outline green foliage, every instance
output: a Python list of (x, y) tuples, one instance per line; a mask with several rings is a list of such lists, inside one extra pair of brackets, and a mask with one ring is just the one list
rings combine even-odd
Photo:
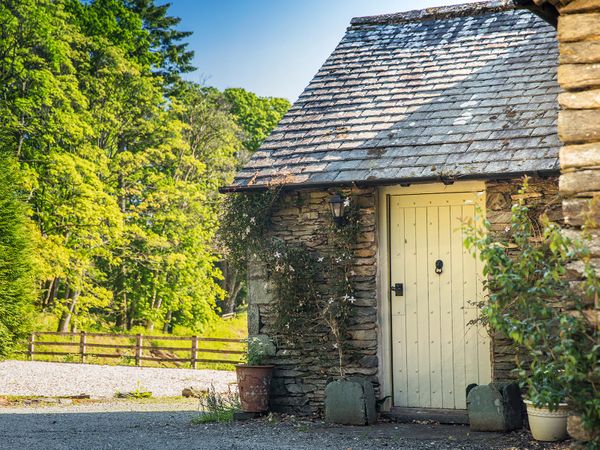
[(255, 94), (240, 88), (229, 88), (224, 91), (225, 98), (231, 105), (231, 112), (236, 118), (237, 122), (246, 134), (244, 141), (246, 148), (251, 152), (256, 151), (281, 119), (290, 107), (290, 103), (286, 99), (270, 97), (259, 97)]
[[(527, 395), (535, 406), (546, 406), (554, 410), (561, 401), (568, 400), (575, 410), (582, 413), (584, 422), (591, 429), (600, 426), (599, 368), (598, 363), (600, 352), (598, 330), (587, 320), (584, 312), (598, 295), (600, 288), (598, 278), (589, 262), (589, 252), (584, 242), (576, 242), (565, 237), (559, 226), (543, 218), (540, 224), (533, 221), (524, 199), (512, 207), (512, 218), (509, 232), (502, 236), (493, 234), (487, 221), (483, 230), (470, 225), (465, 245), (474, 252), (478, 252), (484, 264), (485, 282), (488, 298), (482, 312), (491, 328), (512, 340), (518, 353), (524, 354), (525, 359), (520, 362), (518, 372), (521, 382), (527, 389)], [(569, 277), (568, 266), (574, 261), (582, 261), (585, 268), (585, 279), (576, 281)], [(528, 186), (526, 181), (520, 193), (525, 193)]]
[[(230, 182), (245, 152), (241, 117), (232, 113), (234, 103), (223, 92), (181, 81), (181, 73), (191, 70), (192, 53), (186, 49), (188, 32), (177, 30), (179, 19), (168, 15), (168, 5), (156, 5), (155, 0), (8, 0), (0, 3), (4, 39), (0, 40), (0, 151), (17, 159), (17, 183), (28, 202), (27, 212), (34, 225), (28, 229), (29, 240), (35, 247), (35, 264), (41, 289), (39, 305), (58, 316), (58, 330), (104, 328), (109, 321), (118, 329), (161, 326), (167, 331), (179, 326), (198, 331), (215, 319), (217, 304), (227, 295), (221, 285), (220, 250), (215, 244), (223, 199), (217, 189)], [(260, 102), (243, 110), (246, 118), (255, 114), (252, 109), (266, 107)]]
[(29, 332), (31, 310), (36, 294), (34, 279), (32, 254), (33, 248), (29, 240), (29, 236), (32, 231), (31, 224), (27, 218), (26, 208), (17, 191), (17, 165), (13, 158), (5, 154), (0, 149), (0, 358), (8, 355), (17, 341), (25, 336)]
[(233, 416), (235, 412), (240, 410), (239, 398), (237, 394), (231, 392), (225, 393), (217, 393), (212, 385), (205, 397), (200, 398), (200, 408), (203, 412), (203, 414), (193, 418), (191, 423), (196, 425), (201, 424), (218, 422), (221, 423), (228, 423), (233, 421)]

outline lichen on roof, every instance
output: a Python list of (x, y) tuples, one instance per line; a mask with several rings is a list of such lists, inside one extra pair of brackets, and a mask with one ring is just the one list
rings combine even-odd
[(554, 28), (528, 10), (518, 9), (512, 1), (497, 1), (354, 19), (342, 40), (271, 135), (236, 177), (231, 189), (245, 189), (280, 184), (294, 186), (326, 185), (367, 182), (372, 183), (409, 180), (414, 181), (444, 178), (487, 177), (511, 174), (557, 171), (559, 142), (556, 131), (558, 85), (556, 75), (558, 53)]

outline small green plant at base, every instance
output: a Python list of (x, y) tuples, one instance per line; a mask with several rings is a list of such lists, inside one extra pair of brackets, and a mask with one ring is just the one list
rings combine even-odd
[(148, 391), (138, 382), (136, 389), (130, 392), (121, 393), (117, 393), (115, 397), (122, 398), (139, 399), (152, 398), (152, 392)]
[(204, 412), (191, 420), (192, 424), (219, 423), (227, 423), (233, 421), (234, 413), (240, 409), (239, 397), (236, 392), (231, 391), (224, 393), (217, 393), (213, 385), (212, 384), (206, 396), (200, 398), (200, 409)]
[(63, 362), (68, 363), (79, 362), (80, 358), (80, 356), (75, 354), (68, 354), (63, 356)]

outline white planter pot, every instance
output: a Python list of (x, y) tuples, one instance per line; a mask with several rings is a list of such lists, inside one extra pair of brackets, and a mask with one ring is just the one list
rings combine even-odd
[(567, 438), (567, 428), (568, 406), (564, 403), (560, 403), (557, 411), (551, 411), (547, 408), (537, 408), (528, 400), (523, 400), (526, 405), (530, 429), (534, 439), (541, 441), (560, 441)]

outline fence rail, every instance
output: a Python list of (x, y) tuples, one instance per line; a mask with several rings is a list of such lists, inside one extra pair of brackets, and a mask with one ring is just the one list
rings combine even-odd
[[(184, 337), (180, 336), (132, 335), (104, 333), (92, 333), (82, 332), (78, 333), (60, 332), (34, 332), (29, 336), (28, 349), (25, 353), (31, 361), (36, 355), (53, 356), (78, 356), (81, 362), (85, 363), (88, 357), (105, 358), (121, 358), (126, 357), (134, 359), (136, 366), (140, 367), (144, 361), (180, 363), (189, 362), (192, 368), (196, 369), (198, 363), (237, 364), (241, 362), (241, 355), (245, 354), (242, 344), (245, 340), (220, 338), (210, 338), (195, 336)], [(135, 340), (135, 343), (121, 344), (97, 342), (103, 339), (118, 339)], [(173, 345), (145, 345), (146, 341), (173, 341)], [(230, 347), (237, 343), (234, 348), (211, 348), (215, 344), (225, 344)], [(210, 355), (214, 354), (222, 357), (217, 359), (201, 357), (206, 354)], [(189, 357), (175, 354), (170, 352), (189, 353)], [(89, 349), (104, 349), (102, 354)], [(44, 336), (54, 337), (54, 340), (43, 340)], [(56, 337), (68, 338), (68, 341), (59, 341)], [(53, 351), (54, 346), (58, 349), (67, 349), (67, 351)], [(191, 346), (184, 346), (181, 342), (189, 342)], [(115, 353), (106, 353), (107, 350), (115, 350)], [(134, 354), (122, 354), (128, 350)], [(233, 358), (222, 359), (228, 356)]]

